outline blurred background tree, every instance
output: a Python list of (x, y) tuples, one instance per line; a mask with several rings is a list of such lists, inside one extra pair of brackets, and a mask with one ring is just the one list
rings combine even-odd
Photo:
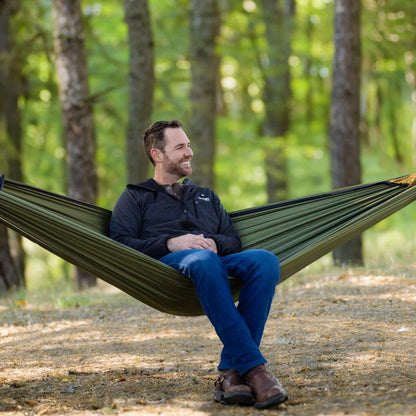
[[(18, 181), (22, 181), (22, 136), (21, 111), (18, 105), (18, 101), (23, 92), (24, 82), (21, 76), (22, 52), (14, 47), (12, 34), (10, 32), (10, 21), (13, 14), (18, 12), (18, 4), (9, 0), (1, 0), (0, 6), (0, 130), (3, 134), (0, 138), (0, 144), (3, 151), (0, 155), (0, 164), (9, 177)], [(0, 223), (0, 293), (13, 289), (25, 284), (25, 256), (22, 243), (22, 238), (8, 229)], [(10, 251), (14, 251), (14, 257)]]
[(154, 78), (154, 44), (150, 17), (147, 0), (124, 0), (125, 20), (128, 27), (129, 71), (128, 75), (129, 89), (128, 122), (126, 136), (126, 156), (127, 182), (135, 183), (147, 176), (150, 164), (144, 151), (143, 146), (139, 146), (141, 134), (150, 124), (153, 108)]
[[(361, 48), (360, 29), (361, 7), (360, 0), (335, 0), (334, 37), (335, 53), (334, 51), (331, 97), (330, 140), (331, 174), (333, 188), (341, 188), (361, 183), (360, 138), (360, 96), (361, 74)], [(358, 236), (334, 250), (334, 259), (336, 264), (343, 264), (348, 263), (358, 265), (363, 265), (361, 236)]]
[[(95, 126), (93, 118), (92, 99), (90, 95), (86, 52), (84, 38), (84, 26), (80, 0), (52, 0), (52, 8), (54, 48), (57, 80), (62, 114), (63, 134), (66, 152), (67, 192), (70, 197), (86, 202), (95, 204), (98, 191), (95, 157)], [(76, 281), (79, 288), (94, 286), (96, 282), (96, 278), (82, 269), (76, 268)]]
[(190, 33), (190, 49), (191, 85), (190, 94), (191, 112), (189, 124), (187, 131), (191, 138), (195, 152), (193, 163), (195, 170), (194, 182), (214, 189), (215, 184), (214, 167), (216, 130), (215, 126), (217, 113), (217, 80), (219, 76), (219, 68), (220, 60), (216, 53), (216, 45), (220, 27), (220, 18), (217, 0), (206, 0), (202, 2), (198, 0), (191, 0)]

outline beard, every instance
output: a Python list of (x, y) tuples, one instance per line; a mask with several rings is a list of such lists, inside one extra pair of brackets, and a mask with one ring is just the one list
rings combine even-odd
[[(181, 161), (176, 162), (172, 161), (166, 153), (164, 156), (164, 167), (165, 171), (171, 175), (178, 176), (176, 177), (181, 178), (192, 174), (192, 170), (191, 161), (189, 158), (180, 160)], [(185, 165), (183, 164), (186, 163)]]

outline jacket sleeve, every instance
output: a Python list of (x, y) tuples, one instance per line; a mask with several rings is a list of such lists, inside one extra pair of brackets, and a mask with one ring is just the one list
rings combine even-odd
[(163, 234), (153, 238), (140, 239), (142, 211), (139, 201), (133, 194), (131, 190), (126, 189), (121, 195), (115, 206), (111, 216), (110, 225), (110, 237), (115, 240), (145, 254), (158, 259), (169, 253), (166, 244), (170, 236)]
[(219, 222), (218, 229), (217, 233), (209, 236), (216, 242), (218, 255), (223, 256), (241, 251), (242, 247), (240, 238), (237, 231), (234, 226), (230, 217), (224, 208), (220, 200), (217, 195), (213, 192), (213, 204), (215, 204), (215, 210), (216, 210)]

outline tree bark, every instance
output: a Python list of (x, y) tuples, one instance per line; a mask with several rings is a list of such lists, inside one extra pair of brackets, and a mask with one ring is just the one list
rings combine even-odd
[[(94, 130), (92, 106), (90, 99), (87, 70), (87, 62), (83, 31), (83, 24), (80, 0), (52, 0), (52, 12), (54, 27), (54, 47), (56, 59), (57, 74), (62, 111), (64, 135), (67, 153), (68, 191), (69, 196), (90, 203), (95, 203), (97, 194), (97, 182), (95, 162), (95, 134)], [(96, 278), (83, 270), (77, 269), (76, 276), (78, 288), (96, 285)]]
[[(22, 120), (22, 112), (18, 104), (19, 97), (24, 95), (26, 82), (22, 75), (22, 68), (25, 57), (13, 51), (11, 46), (9, 57), (9, 65), (7, 77), (7, 84), (3, 94), (6, 98), (5, 112), (7, 136), (9, 141), (10, 151), (8, 158), (8, 177), (19, 182), (23, 182), (23, 165), (22, 161), (23, 143)], [(23, 241), (22, 236), (15, 232), (9, 230), (9, 242), (12, 248), (13, 256), (20, 278), (21, 285), (25, 286), (26, 281), (25, 277), (26, 257), (23, 246)], [(17, 12), (17, 9), (12, 12)]]
[[(0, 155), (0, 166), (7, 167), (7, 172), (4, 171), (0, 173), (7, 173), (9, 177), (19, 180), (21, 179), (21, 123), (20, 112), (17, 104), (17, 100), (20, 94), (20, 86), (19, 79), (20, 71), (15, 68), (14, 62), (16, 62), (11, 49), (10, 22), (10, 18), (13, 12), (12, 2), (7, 0), (0, 0), (0, 117), (0, 131), (3, 137), (0, 141), (2, 149), (6, 149)], [(16, 260), (20, 268), (16, 268), (12, 257), (9, 242), (9, 234), (7, 228), (0, 224), (0, 294), (6, 291), (20, 286), (24, 281), (24, 255), (20, 237), (15, 238), (16, 248)]]
[(191, 0), (191, 44), (190, 48), (192, 80), (191, 91), (191, 100), (192, 112), (189, 130), (190, 136), (195, 152), (193, 160), (194, 171), (193, 180), (200, 185), (214, 188), (215, 184), (214, 166), (215, 150), (215, 138), (216, 132), (215, 125), (216, 119), (217, 97), (218, 58), (215, 51), (216, 39), (219, 32), (220, 20), (217, 0)]
[(150, 164), (144, 151), (142, 140), (142, 134), (145, 129), (150, 123), (153, 104), (154, 76), (154, 48), (150, 16), (148, 8), (147, 0), (124, 0), (125, 14), (125, 18), (128, 28), (129, 50), (130, 63), (129, 68), (129, 111), (126, 141), (127, 179), (129, 183), (136, 183), (147, 178)]
[(411, 145), (412, 152), (412, 156), (411, 160), (413, 168), (416, 168), (416, 59), (414, 51), (410, 50), (406, 52), (405, 57), (407, 66), (406, 75), (406, 79), (411, 89), (412, 93), (411, 95), (414, 112), (412, 113), (414, 114), (412, 126), (412, 147)]
[(308, 15), (307, 19), (306, 28), (307, 45), (308, 49), (305, 58), (303, 76), (306, 82), (307, 87), (307, 91), (305, 99), (305, 120), (309, 132), (314, 118), (314, 110), (313, 99), (314, 95), (313, 80), (311, 75), (312, 61), (312, 50), (313, 40), (315, 32), (314, 30), (314, 26), (312, 22), (312, 16)]
[(398, 124), (396, 108), (396, 104), (393, 99), (389, 104), (388, 108), (390, 113), (389, 119), (390, 133), (394, 155), (394, 158), (398, 165), (403, 167), (404, 163), (404, 157), (401, 152), (400, 143), (398, 132), (398, 128), (397, 124)]
[[(360, 99), (361, 65), (360, 22), (360, 0), (336, 0), (335, 7), (334, 37), (335, 49), (333, 64), (333, 82), (331, 98), (331, 117), (330, 126), (331, 170), (333, 188), (338, 188), (353, 185), (361, 182), (360, 147), (359, 129), (360, 121)], [(361, 235), (337, 249), (333, 253), (335, 264), (346, 264), (363, 265)]]
[(0, 224), (0, 294), (3, 294), (8, 291), (16, 288), (20, 286), (19, 274), (16, 269), (15, 265), (11, 256), (8, 241), (8, 235), (7, 228)]
[(266, 112), (263, 128), (263, 135), (269, 138), (270, 142), (266, 148), (266, 155), (265, 159), (266, 165), (267, 187), (268, 201), (272, 202), (288, 198), (288, 172), (286, 151), (287, 145), (287, 140), (285, 136), (290, 126), (290, 102), (291, 96), (289, 59), (291, 48), (292, 2), (287, 0), (263, 0), (263, 10), (266, 29), (266, 36), (268, 47), (268, 65), (263, 69), (265, 85), (264, 92), (264, 97)]

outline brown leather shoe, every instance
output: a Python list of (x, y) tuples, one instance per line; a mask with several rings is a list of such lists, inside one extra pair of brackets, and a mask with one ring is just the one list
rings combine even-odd
[(278, 381), (268, 374), (263, 363), (260, 365), (253, 368), (253, 369), (246, 373), (244, 378), (246, 383), (251, 389), (253, 393), (255, 401), (255, 407), (258, 409), (264, 409), (284, 402), (288, 397), (286, 392)]
[(222, 370), (218, 379), (215, 383), (216, 389), (214, 401), (226, 404), (252, 405), (254, 401), (251, 388), (244, 383), (244, 380), (235, 369), (229, 369), (227, 370)]

